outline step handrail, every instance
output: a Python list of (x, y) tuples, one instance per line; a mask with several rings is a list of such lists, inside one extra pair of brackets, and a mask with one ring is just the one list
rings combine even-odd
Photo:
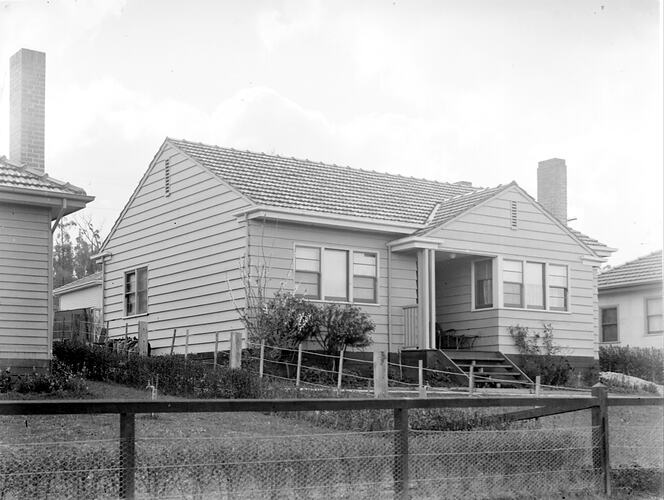
[(526, 379), (529, 383), (534, 385), (534, 382), (516, 365), (508, 356), (503, 353), (499, 351), (498, 351), (501, 356), (515, 369)]
[(464, 376), (465, 378), (469, 380), (469, 374), (467, 373), (456, 364), (444, 351), (440, 349), (436, 349), (459, 373), (459, 374)]

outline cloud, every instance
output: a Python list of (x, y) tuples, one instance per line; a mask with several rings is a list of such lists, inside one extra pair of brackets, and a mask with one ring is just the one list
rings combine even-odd
[(258, 14), (256, 26), (259, 38), (268, 50), (272, 51), (282, 44), (300, 37), (317, 33), (321, 26), (322, 8), (319, 1), (290, 1), (283, 4), (282, 8), (272, 8), (262, 11)]

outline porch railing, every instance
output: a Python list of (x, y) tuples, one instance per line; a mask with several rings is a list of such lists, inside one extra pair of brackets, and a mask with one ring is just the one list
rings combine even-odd
[(412, 305), (403, 307), (404, 335), (404, 347), (419, 347), (419, 328), (418, 305)]

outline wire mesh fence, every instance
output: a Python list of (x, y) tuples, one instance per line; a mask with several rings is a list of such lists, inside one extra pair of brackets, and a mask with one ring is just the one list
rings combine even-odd
[[(384, 431), (265, 436), (154, 438), (137, 438), (135, 455), (135, 498), (384, 498), (395, 496), (395, 478), (402, 474), (398, 452), (398, 431)], [(591, 428), (453, 432), (408, 431), (409, 452), (408, 459), (410, 494), (415, 498), (477, 498), (489, 496), (501, 497), (518, 495), (539, 496), (564, 493), (597, 491), (600, 470), (593, 468), (593, 452), (598, 445), (592, 442)], [(0, 494), (1, 498), (117, 498), (121, 494), (119, 476), (122, 458), (118, 439), (80, 442), (39, 443), (4, 446), (2, 452)]]

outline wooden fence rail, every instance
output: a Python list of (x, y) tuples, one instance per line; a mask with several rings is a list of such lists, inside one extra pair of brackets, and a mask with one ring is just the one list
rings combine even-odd
[(284, 412), (326, 410), (331, 411), (344, 411), (368, 409), (393, 409), (395, 437), (394, 490), (396, 499), (409, 499), (409, 430), (408, 409), (421, 409), (480, 407), (520, 407), (541, 408), (541, 415), (591, 409), (591, 420), (599, 447), (594, 466), (602, 471), (603, 493), (610, 493), (610, 471), (607, 415), (609, 406), (619, 406), (664, 405), (664, 399), (655, 397), (629, 397), (607, 398), (607, 388), (599, 383), (593, 389), (591, 396), (536, 398), (532, 396), (514, 397), (450, 397), (425, 399), (421, 398), (347, 399), (199, 400), (84, 400), (34, 401), (0, 401), (0, 415), (41, 415), (116, 414), (120, 415), (120, 498), (134, 499), (135, 471), (135, 415), (147, 413), (248, 412)]

